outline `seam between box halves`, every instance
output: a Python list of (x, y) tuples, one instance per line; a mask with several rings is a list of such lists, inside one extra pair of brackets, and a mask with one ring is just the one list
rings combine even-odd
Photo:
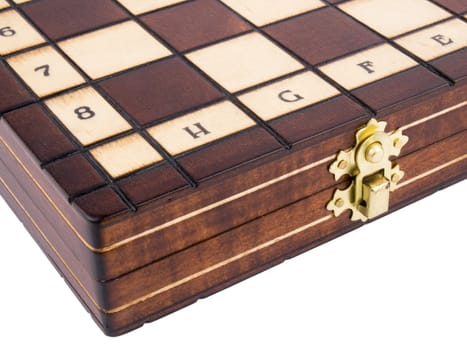
[[(119, 248), (129, 243), (153, 234), (167, 228), (202, 214), (251, 194), (285, 180), (324, 164), (334, 159), (336, 155), (332, 155), (285, 174), (224, 199), (181, 216), (177, 218), (147, 230), (143, 231), (128, 238), (102, 248), (97, 248), (91, 245), (75, 227), (41, 185), (35, 178), (8, 143), (0, 136), (0, 142), (4, 144), (7, 149), (46, 198), (64, 221), (83, 244), (91, 251), (97, 253), (105, 253)], [(404, 131), (442, 116), (446, 114), (461, 108), (467, 105), (467, 101), (463, 102), (433, 114), (402, 127), (400, 128)]]
[[(181, 279), (170, 284), (120, 306), (112, 309), (105, 309), (100, 306), (63, 258), (47, 237), (40, 227), (1, 177), (0, 182), (10, 194), (37, 230), (44, 240), (73, 278), (97, 309), (106, 314), (116, 314), (136, 305), (180, 286), (230, 264), (278, 243), (282, 241), (321, 224), (334, 218), (332, 214), (316, 220), (308, 224), (295, 229), (246, 251), (222, 261), (198, 272)], [(404, 187), (429, 176), (436, 172), (440, 171), (467, 159), (467, 155), (464, 155), (406, 181), (401, 183), (398, 187)]]

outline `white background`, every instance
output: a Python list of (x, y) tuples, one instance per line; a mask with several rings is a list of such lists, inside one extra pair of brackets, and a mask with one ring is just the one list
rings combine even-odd
[(444, 349), (448, 350), (467, 349), (467, 231), (465, 221), (467, 214), (467, 181), (450, 188), (311, 251), (189, 307), (119, 338), (109, 338), (104, 336), (4, 202), (0, 198), (1, 239), (0, 272), (1, 276), (0, 349), (28, 349), (32, 347), (43, 349), (246, 349), (412, 349)]

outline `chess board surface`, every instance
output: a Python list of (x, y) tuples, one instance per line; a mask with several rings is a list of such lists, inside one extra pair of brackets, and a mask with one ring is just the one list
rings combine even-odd
[[(351, 1), (285, 0), (30, 0), (22, 1), (0, 0), (0, 139), (3, 152), (14, 154), (37, 191), (52, 208), (42, 210), (42, 215), (58, 218), (57, 241), (62, 229), (70, 234), (69, 257), (82, 272), (85, 286), (96, 280), (111, 282), (85, 294), (113, 295), (115, 301), (95, 301), (102, 310), (118, 313), (122, 304), (132, 308), (133, 294), (120, 285), (119, 277), (145, 275), (149, 270), (143, 267), (233, 228), (332, 186), (329, 175), (321, 175), (300, 194), (298, 182), (278, 203), (257, 203), (247, 197), (302, 171), (308, 171), (306, 160), (325, 170), (336, 151), (349, 147), (354, 129), (372, 117), (386, 118), (392, 127), (406, 125), (409, 133), (425, 135), (407, 149), (405, 156), (440, 141), (457, 151), (446, 156), (465, 177), (466, 80), (467, 2), (463, 0), (355, 0)], [(14, 181), (13, 160), (2, 159), (2, 178)], [(253, 208), (250, 214), (241, 212), (233, 203), (242, 199)], [(330, 195), (326, 192), (318, 204), (315, 196), (309, 205), (319, 211)], [(185, 221), (190, 224), (170, 231), (166, 229)], [(208, 212), (231, 205), (225, 210), (210, 217)], [(427, 117), (431, 124), (422, 127), (417, 120)], [(146, 318), (140, 314), (128, 323), (135, 324)], [(341, 136), (345, 137), (326, 145), (318, 143)], [(428, 97), (437, 102), (419, 107)], [(108, 292), (114, 284), (122, 292)], [(153, 273), (165, 268), (153, 265)], [(311, 157), (305, 151), (314, 146)], [(33, 197), (26, 188), (24, 197)], [(283, 160), (292, 152), (296, 157)], [(248, 177), (238, 180), (248, 170)], [(435, 153), (427, 148), (423, 154)]]

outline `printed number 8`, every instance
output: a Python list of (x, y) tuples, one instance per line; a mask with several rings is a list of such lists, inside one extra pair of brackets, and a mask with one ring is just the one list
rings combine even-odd
[(96, 113), (89, 107), (87, 106), (84, 106), (77, 108), (74, 112), (80, 120), (87, 120), (92, 118), (95, 117)]
[(8, 27), (10, 26), (6, 27), (0, 28), (0, 36), (7, 37), (11, 37), (15, 35), (16, 33), (16, 31), (11, 28), (12, 27)]

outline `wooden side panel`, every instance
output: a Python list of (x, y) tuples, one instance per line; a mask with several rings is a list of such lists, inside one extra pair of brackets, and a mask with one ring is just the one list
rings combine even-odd
[[(59, 229), (68, 247), (95, 279), (100, 280), (112, 279), (207, 239), (300, 199), (305, 195), (311, 195), (334, 185), (334, 178), (326, 171), (337, 149), (345, 149), (353, 144), (353, 134), (360, 124), (355, 122), (345, 127), (347, 133), (328, 138), (317, 147), (309, 147), (317, 141), (313, 139), (299, 143), (294, 153), (282, 152), (281, 157), (272, 163), (254, 167), (247, 173), (239, 172), (234, 177), (213, 181), (210, 186), (173, 195), (167, 203), (151, 204), (139, 211), (133, 219), (128, 218), (104, 228), (107, 236), (113, 240), (107, 243), (114, 244), (123, 239), (125, 243), (107, 251), (92, 251), (86, 242), (99, 243), (101, 236), (87, 227), (85, 222), (80, 223), (76, 216), (76, 212), (70, 211), (52, 182), (24, 152), (21, 159), (34, 177), (44, 186), (54, 202), (58, 203), (70, 222), (66, 222), (48, 198), (38, 188), (30, 190), (41, 203), (42, 210)], [(459, 102), (465, 100), (467, 85), (459, 90), (450, 90), (436, 98), (385, 117), (391, 129), (417, 122), (417, 118), (432, 116), (434, 111), (444, 111), (442, 115), (412, 126), (404, 131), (412, 140), (402, 152), (406, 155), (467, 128), (466, 107), (459, 107)], [(89, 197), (88, 205), (99, 204), (96, 209), (105, 208), (110, 212), (124, 203), (105, 187), (95, 192), (97, 196)], [(5, 136), (16, 150), (21, 150), (21, 145), (13, 142), (12, 135), (7, 132)], [(134, 234), (139, 232), (143, 235), (127, 242), (130, 232)], [(99, 175), (86, 182), (91, 185), (99, 183)], [(456, 108), (449, 112), (448, 103), (457, 103)], [(206, 210), (190, 214), (194, 208), (204, 208)], [(3, 148), (7, 158), (12, 158), (9, 150)], [(9, 167), (14, 167), (17, 160), (11, 159)], [(80, 184), (76, 184), (76, 190), (80, 189)], [(209, 208), (212, 203), (220, 204)], [(184, 220), (176, 221), (181, 215)], [(226, 197), (232, 200), (223, 201)], [(72, 162), (73, 157), (66, 161)], [(297, 169), (302, 169), (294, 174)]]
[[(35, 238), (50, 257), (92, 313), (99, 324), (107, 334), (117, 335), (139, 326), (144, 322), (157, 318), (274, 265), (303, 251), (311, 248), (360, 225), (360, 223), (350, 224), (346, 215), (334, 219), (322, 206), (331, 196), (333, 190), (327, 190), (244, 225), (133, 273), (103, 284), (84, 285), (79, 276), (80, 272), (71, 270), (61, 255), (66, 254), (67, 247), (57, 242), (51, 243), (41, 232), (43, 224), (48, 232), (54, 230), (39, 212), (34, 212), (34, 206), (20, 185), (10, 191), (15, 191), (18, 200), (25, 203), (21, 209), (3, 185), (2, 189), (8, 201), (24, 219)], [(441, 142), (401, 158), (398, 162), (409, 171), (392, 198), (392, 211), (432, 192), (443, 186), (467, 177), (467, 147), (465, 143), (466, 132), (462, 132)], [(105, 308), (92, 297), (99, 290), (104, 291)], [(15, 179), (9, 179), (9, 184), (15, 186)], [(24, 206), (28, 207), (28, 214), (24, 214)]]

